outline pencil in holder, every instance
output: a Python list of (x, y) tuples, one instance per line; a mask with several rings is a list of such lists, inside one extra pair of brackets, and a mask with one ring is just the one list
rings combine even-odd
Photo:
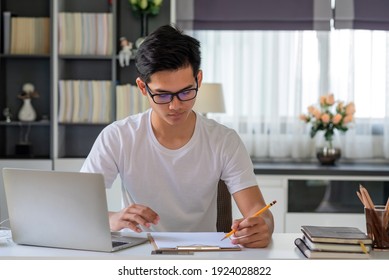
[(369, 237), (373, 242), (373, 250), (382, 250), (389, 251), (389, 211), (383, 206), (375, 206), (373, 209), (365, 208), (366, 230)]

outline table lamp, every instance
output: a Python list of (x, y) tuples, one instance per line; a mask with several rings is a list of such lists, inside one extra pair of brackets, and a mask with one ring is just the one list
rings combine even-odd
[(196, 98), (196, 102), (193, 108), (194, 111), (201, 113), (206, 116), (208, 112), (209, 113), (225, 113), (225, 108), (223, 95), (222, 86), (220, 83), (202, 83), (201, 87), (199, 88), (198, 93)]

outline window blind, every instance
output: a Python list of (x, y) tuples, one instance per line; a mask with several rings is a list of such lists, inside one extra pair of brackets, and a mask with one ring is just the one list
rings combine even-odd
[(380, 30), (389, 30), (389, 1), (387, 0), (336, 0), (335, 5), (335, 12), (334, 23), (335, 29), (357, 29)]
[(184, 30), (330, 30), (330, 22), (332, 14), (331, 7), (331, 0), (238, 0), (180, 0), (176, 2), (176, 11), (177, 25)]

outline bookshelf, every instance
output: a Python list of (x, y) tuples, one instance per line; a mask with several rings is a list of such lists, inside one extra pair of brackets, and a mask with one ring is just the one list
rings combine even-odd
[[(59, 18), (54, 20), (59, 34), (53, 34), (57, 38), (58, 46), (53, 50), (54, 66), (57, 72), (53, 80), (57, 85), (65, 81), (69, 83), (77, 81), (81, 84), (93, 84), (94, 92), (88, 95), (90, 99), (96, 100), (96, 96), (105, 96), (103, 102), (93, 102), (92, 108), (94, 112), (86, 122), (84, 117), (77, 121), (60, 119), (61, 103), (61, 90), (59, 86), (52, 88), (56, 99), (54, 103), (60, 104), (54, 108), (58, 111), (54, 113), (56, 120), (54, 126), (54, 146), (53, 153), (54, 161), (58, 163), (62, 160), (75, 159), (81, 159), (87, 156), (91, 147), (97, 136), (104, 127), (116, 119), (118, 109), (116, 105), (116, 87), (130, 84), (134, 85), (137, 76), (133, 58), (128, 67), (120, 67), (118, 59), (118, 53), (121, 48), (119, 40), (122, 36), (134, 43), (140, 35), (140, 22), (131, 9), (128, 0), (99, 0), (92, 3), (87, 0), (58, 0), (54, 8), (54, 15)], [(62, 22), (76, 22), (77, 20), (60, 21), (61, 17), (66, 14), (76, 18), (82, 16), (81, 22), (87, 22), (86, 18), (91, 12), (100, 15), (107, 15), (109, 24), (104, 28), (100, 28), (101, 24), (97, 22), (97, 29), (108, 31), (105, 37), (112, 38), (110, 45), (106, 46), (107, 52), (85, 53), (77, 51), (63, 51), (61, 28)], [(149, 28), (150, 32), (159, 26), (170, 22), (170, 1), (165, 1), (158, 17), (149, 18)], [(96, 118), (96, 113), (101, 115), (103, 111), (108, 111), (105, 118)], [(72, 91), (72, 98), (78, 98), (78, 91)], [(84, 39), (84, 35), (78, 35), (74, 32), (73, 36)], [(65, 29), (69, 27), (69, 24), (65, 24)], [(104, 84), (105, 91), (100, 88)], [(105, 88), (109, 84), (110, 91)], [(82, 48), (78, 43), (78, 50)], [(96, 32), (98, 37), (101, 32)], [(84, 28), (74, 28), (78, 30)]]
[[(80, 105), (78, 96), (86, 95), (91, 103), (84, 107), (97, 112), (96, 104), (92, 99), (97, 100), (96, 96), (101, 94), (100, 87), (97, 91), (91, 86), (106, 83), (110, 88), (104, 87), (105, 91), (104, 96), (114, 97), (113, 85), (117, 79), (115, 66), (116, 36), (117, 1), (100, 0), (91, 2), (86, 0), (59, 0), (54, 2), (53, 8), (55, 17), (54, 22), (57, 32), (54, 33), (54, 39), (57, 44), (53, 52), (53, 56), (55, 71), (53, 94), (55, 98), (54, 116), (56, 120), (54, 128), (54, 146), (53, 153), (54, 159), (69, 158), (81, 158), (86, 157), (90, 148), (101, 129), (113, 120), (112, 115), (115, 109), (112, 102), (108, 103), (110, 115), (105, 121), (92, 121), (92, 119), (76, 119), (77, 109)], [(97, 47), (104, 43), (104, 50)], [(61, 117), (63, 110), (68, 117)]]
[[(120, 67), (117, 55), (120, 49), (119, 38), (125, 36), (133, 43), (140, 35), (140, 24), (139, 19), (135, 17), (127, 0), (0, 0), (0, 157), (0, 170), (4, 167), (10, 167), (67, 170), (78, 171), (97, 136), (103, 128), (116, 118), (116, 85), (134, 84), (137, 77), (133, 58), (129, 66), (124, 68)], [(112, 99), (109, 121), (101, 122), (72, 122), (60, 121), (58, 114), (60, 106), (59, 85), (61, 80), (94, 81), (107, 81), (111, 83), (110, 95)], [(111, 53), (84, 54), (79, 52), (61, 53), (60, 49), (59, 18), (61, 13), (91, 13), (108, 14), (112, 16), (112, 23), (109, 27), (113, 38), (107, 41), (112, 49)], [(49, 53), (8, 53), (4, 47), (4, 24), (3, 13), (7, 11), (11, 12), (11, 17), (29, 17), (36, 18), (47, 17), (49, 22)], [(37, 114), (36, 120), (31, 122), (22, 122), (17, 119), (18, 112), (22, 105), (22, 101), (17, 96), (26, 82), (33, 83), (40, 97), (32, 100), (32, 104)], [(170, 6), (173, 1), (165, 0), (158, 16), (149, 18), (149, 33), (161, 25), (170, 23)], [(27, 130), (32, 150), (24, 153), (15, 153), (16, 146)], [(8, 217), (2, 181), (2, 175), (0, 171), (0, 222)], [(6, 107), (12, 112), (11, 121), (7, 122), (3, 112)]]
[[(117, 114), (116, 99), (116, 86), (134, 85), (137, 75), (133, 58), (128, 67), (120, 67), (118, 59), (120, 48), (119, 37), (125, 37), (135, 45), (136, 40), (140, 35), (141, 21), (132, 11), (128, 0), (38, 0), (34, 1), (22, 0), (0, 0), (0, 123), (0, 160), (16, 159), (29, 160), (33, 158), (44, 159), (54, 161), (64, 159), (81, 159), (86, 157), (96, 137), (104, 127), (116, 119)], [(11, 43), (6, 44), (4, 38), (13, 38), (17, 35), (6, 36), (4, 12), (10, 12), (10, 22), (16, 19), (29, 18), (29, 22), (47, 20), (49, 26), (48, 51), (42, 51), (43, 45), (37, 52), (33, 49), (43, 35), (38, 32), (24, 43), (19, 43), (25, 47), (25, 52), (11, 52)], [(95, 109), (93, 120), (82, 117), (83, 109), (69, 113), (73, 118), (67, 119), (60, 115), (65, 107), (60, 84), (82, 89), (84, 84), (94, 89), (92, 95), (97, 96), (104, 92), (104, 102), (91, 103), (89, 107)], [(33, 83), (40, 97), (32, 100), (32, 104), (37, 114), (36, 120), (31, 122), (18, 121), (18, 114), (23, 102), (17, 97), (22, 91), (22, 85), (27, 82)], [(149, 18), (149, 33), (161, 25), (170, 23), (170, 0), (164, 0), (159, 15)], [(32, 152), (22, 153), (15, 147), (27, 132)], [(83, 107), (74, 100), (79, 100), (80, 92), (68, 88), (71, 99), (68, 105), (73, 111)], [(7, 122), (3, 112), (7, 107), (11, 114), (11, 122)], [(12, 33), (16, 28), (12, 23), (8, 33)], [(22, 30), (26, 29), (26, 25), (22, 25)], [(22, 42), (19, 35), (17, 42)], [(97, 43), (93, 46), (92, 41)]]
[[(21, 0), (16, 1), (8, 0), (1, 0), (0, 5), (1, 19), (0, 55), (0, 159), (29, 159), (33, 158), (46, 159), (51, 159), (51, 131), (52, 127), (51, 112), (52, 97), (51, 92), (52, 69), (51, 60), (50, 30), (51, 12), (51, 2), (47, 0), (39, 0), (35, 1)], [(32, 83), (39, 94), (39, 98), (31, 100), (37, 115), (36, 120), (29, 122), (18, 122), (18, 114), (23, 102), (18, 96), (22, 92), (23, 84)], [(20, 39), (11, 41), (11, 36), (5, 41), (5, 30), (11, 35), (11, 29), (6, 29), (6, 24), (3, 16), (5, 12), (9, 12), (8, 26), (12, 27), (12, 36)], [(42, 30), (27, 29), (26, 25), (35, 25), (41, 29), (47, 29), (43, 36)], [(3, 110), (9, 110), (11, 122), (7, 122)], [(36, 22), (46, 21), (45, 28)], [(28, 141), (29, 149), (20, 149), (21, 145), (27, 146)], [(34, 38), (31, 34), (35, 34), (39, 41)], [(46, 49), (42, 51), (43, 41)]]

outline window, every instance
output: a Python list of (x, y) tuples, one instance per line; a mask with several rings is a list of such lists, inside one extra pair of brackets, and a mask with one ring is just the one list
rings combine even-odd
[(310, 140), (307, 125), (298, 120), (298, 116), (310, 105), (318, 102), (319, 96), (332, 91), (337, 99), (356, 102), (355, 126), (344, 135), (340, 134), (336, 135), (335, 145), (341, 146), (343, 154), (342, 159), (348, 160), (389, 159), (389, 134), (389, 69), (389, 32), (381, 31), (351, 30), (334, 30), (332, 31), (194, 31), (194, 36), (200, 40), (202, 47), (202, 68), (204, 72), (204, 82), (219, 82), (223, 84), (226, 106), (226, 114), (214, 114), (209, 116), (237, 130), (253, 157), (286, 159), (293, 158), (311, 158), (315, 156), (315, 147), (322, 145), (320, 135)]

